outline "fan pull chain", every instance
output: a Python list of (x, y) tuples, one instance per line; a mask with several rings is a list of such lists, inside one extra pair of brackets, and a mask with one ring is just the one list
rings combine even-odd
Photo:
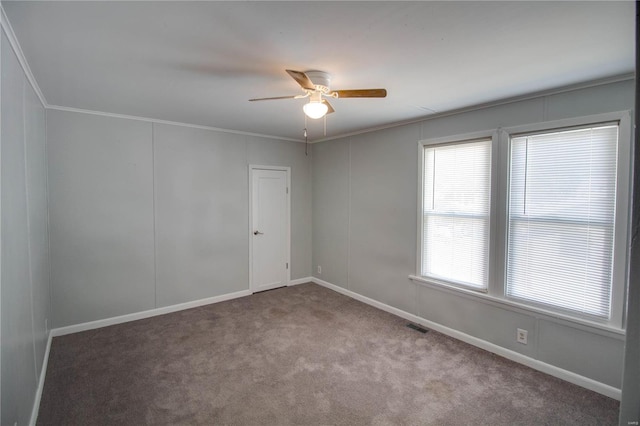
[(305, 156), (308, 156), (308, 143), (307, 124), (307, 117), (305, 113), (304, 115), (304, 125), (303, 134), (305, 141)]

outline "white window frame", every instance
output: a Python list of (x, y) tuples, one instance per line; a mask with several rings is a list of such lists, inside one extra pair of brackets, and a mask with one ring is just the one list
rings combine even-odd
[(422, 234), (424, 226), (424, 199), (423, 195), (424, 177), (424, 153), (425, 147), (443, 145), (462, 144), (482, 140), (491, 139), (491, 164), (490, 168), (491, 182), (491, 191), (490, 195), (488, 240), (487, 257), (491, 264), (491, 259), (492, 247), (494, 243), (493, 233), (494, 223), (493, 215), (495, 204), (495, 196), (494, 185), (496, 181), (494, 164), (496, 157), (496, 146), (498, 139), (498, 132), (494, 130), (471, 133), (447, 137), (424, 140), (418, 142), (419, 173), (418, 198), (418, 233), (416, 267), (417, 275), (423, 279), (438, 285), (447, 286), (464, 289), (475, 292), (483, 293), (487, 293), (492, 281), (491, 266), (488, 267), (488, 277), (487, 288), (477, 288), (469, 286), (453, 281), (422, 275), (422, 261), (424, 249)]
[[(446, 137), (423, 140), (418, 142), (419, 158), (416, 274), (408, 277), (416, 282), (434, 288), (442, 289), (463, 295), (467, 297), (477, 298), (516, 310), (537, 313), (567, 321), (618, 333), (623, 330), (628, 261), (631, 179), (632, 141), (631, 112), (623, 111), (529, 124)], [(612, 122), (619, 123), (615, 222), (614, 223), (614, 235), (611, 304), (611, 317), (607, 320), (568, 312), (559, 308), (538, 305), (520, 300), (514, 300), (506, 296), (506, 276), (508, 239), (508, 215), (510, 156), (510, 137), (525, 133), (545, 132)], [(423, 215), (423, 180), (424, 172), (423, 155), (424, 147), (430, 145), (461, 142), (492, 137), (491, 172), (491, 205), (490, 203), (488, 286), (486, 292), (468, 287), (462, 287), (454, 283), (421, 275), (423, 246), (422, 245)]]

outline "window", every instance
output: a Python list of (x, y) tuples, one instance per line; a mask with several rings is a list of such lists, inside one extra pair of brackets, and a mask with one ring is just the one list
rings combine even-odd
[(422, 275), (443, 279), (459, 284), (486, 290), (488, 279), (488, 262), (489, 236), (491, 139), (473, 141), (424, 147), (423, 158), (424, 169), (423, 184), (423, 245)]
[(511, 138), (511, 166), (509, 200), (507, 274), (506, 287), (508, 296), (604, 318), (609, 318), (612, 280), (617, 158), (618, 126), (615, 124), (554, 132), (515, 136)]
[(416, 281), (437, 288), (448, 287), (472, 296), (593, 326), (622, 329), (627, 261), (630, 177), (631, 137), (630, 114), (612, 113), (588, 117), (536, 124), (475, 134), (420, 142), (420, 173), (418, 255)]

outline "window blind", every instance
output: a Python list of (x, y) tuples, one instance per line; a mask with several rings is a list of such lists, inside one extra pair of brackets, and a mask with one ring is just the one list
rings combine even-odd
[(487, 289), (488, 273), (489, 223), (490, 205), (491, 139), (424, 147), (423, 207), (422, 276), (429, 276), (480, 289)]
[(540, 134), (523, 135), (511, 138), (511, 169), (510, 178), (506, 291), (508, 296), (598, 317), (609, 318), (611, 307), (613, 249), (616, 191), (618, 125), (612, 124)]

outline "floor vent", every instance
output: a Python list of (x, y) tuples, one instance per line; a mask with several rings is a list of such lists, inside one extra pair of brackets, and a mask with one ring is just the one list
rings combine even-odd
[(423, 334), (428, 332), (428, 330), (417, 325), (410, 323), (406, 326), (414, 330), (418, 331)]

